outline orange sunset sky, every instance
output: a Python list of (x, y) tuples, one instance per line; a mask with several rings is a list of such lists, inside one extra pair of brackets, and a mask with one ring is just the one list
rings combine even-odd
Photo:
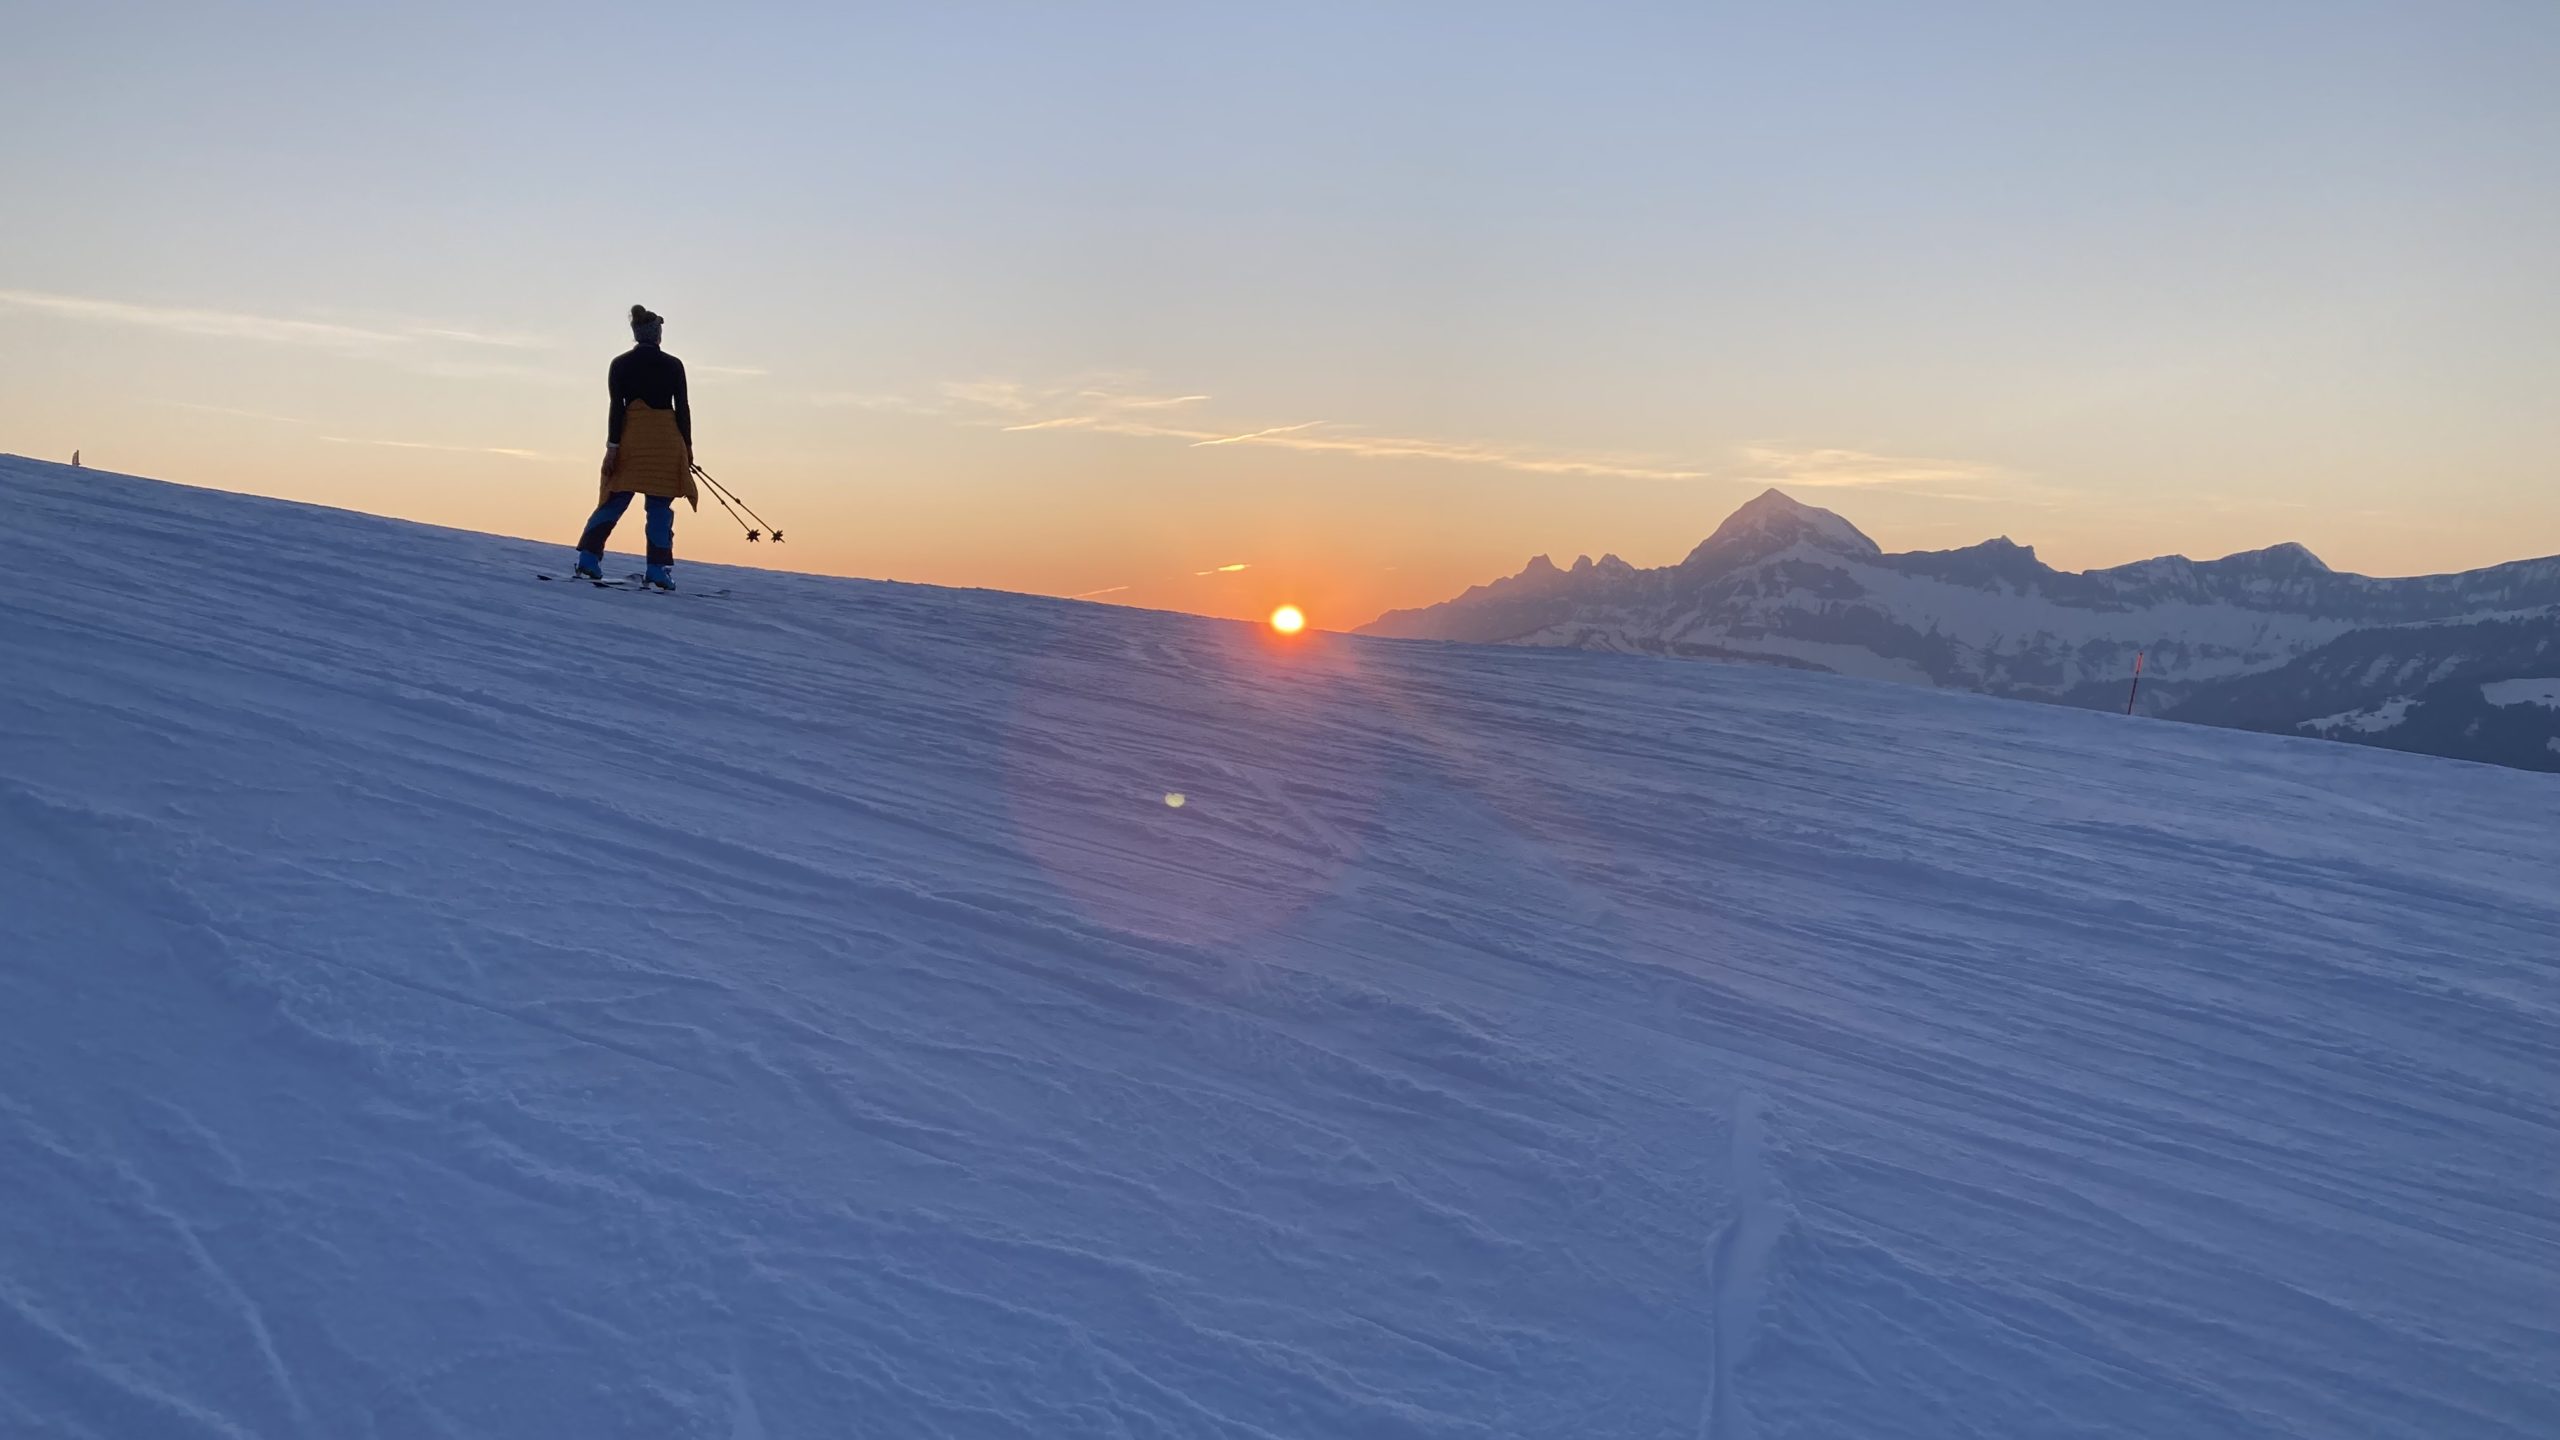
[(753, 549), (710, 507), (679, 522), (678, 555), (1256, 617), (1287, 600), (1332, 629), (1453, 594), (1542, 552), (1672, 562), (1768, 485), (1842, 512), (1890, 549), (1951, 547), (2006, 533), (2067, 568), (2301, 540), (2339, 568), (2415, 574), (2560, 551), (2560, 86), (2560, 12), (2534, 6), (1680, 7), (937, 8), (893, 17), (794, 7), (720, 12), (457, 5), (395, 15), (312, 9), (291, 25), (241, 26), (217, 7), (58, 7), (14, 21), (16, 131), (0, 176), (0, 450), (561, 542), (591, 506), (610, 361), (633, 301), (658, 309), (693, 378), (699, 459), (792, 537)]

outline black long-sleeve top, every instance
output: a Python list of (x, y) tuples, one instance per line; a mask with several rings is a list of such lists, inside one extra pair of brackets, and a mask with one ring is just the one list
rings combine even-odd
[(619, 443), (622, 436), (626, 403), (636, 401), (657, 409), (673, 409), (679, 430), (689, 447), (692, 443), (691, 418), (685, 372), (681, 361), (652, 344), (641, 344), (614, 359), (609, 370), (610, 411), (607, 443)]

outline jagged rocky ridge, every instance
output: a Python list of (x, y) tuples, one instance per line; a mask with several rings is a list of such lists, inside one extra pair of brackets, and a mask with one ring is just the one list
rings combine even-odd
[(2055, 570), (2006, 537), (1951, 551), (1887, 554), (1845, 518), (1772, 489), (1744, 506), (1677, 565), (1641, 570), (1612, 555), (1560, 568), (1541, 555), (1519, 572), (1436, 606), (1387, 613), (1362, 634), (1753, 661), (2096, 708), (2123, 707), (2136, 652), (2147, 654), (2140, 709), (2156, 716), (2273, 732), (2310, 734), (2534, 769), (2560, 770), (2560, 707), (2503, 682), (2560, 676), (2560, 556), (2522, 561), (2459, 574), (2385, 579), (2336, 572), (2293, 543), (2201, 562), (2174, 555), (2086, 573)]

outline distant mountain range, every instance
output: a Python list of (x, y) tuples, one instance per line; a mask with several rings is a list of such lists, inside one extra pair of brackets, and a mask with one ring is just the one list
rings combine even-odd
[(2174, 555), (2087, 573), (2057, 571), (2005, 537), (1960, 550), (1887, 554), (1846, 519), (1771, 489), (1745, 505), (1677, 565), (1640, 570), (1611, 555), (1560, 569), (1542, 554), (1520, 572), (1435, 606), (1387, 613), (1360, 632), (1380, 636), (1573, 648), (1767, 663), (2095, 708), (2123, 708), (2137, 652), (2147, 655), (2139, 710), (2162, 718), (2337, 739), (2532, 769), (2560, 771), (2560, 556), (2447, 575), (2382, 580), (2333, 571), (2298, 543), (2198, 562)]

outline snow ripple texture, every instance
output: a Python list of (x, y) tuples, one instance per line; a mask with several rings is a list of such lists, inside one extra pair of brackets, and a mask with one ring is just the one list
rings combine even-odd
[(0, 459), (11, 573), (0, 611), (0, 1434), (57, 1437), (1956, 1437), (2535, 1437), (2560, 1433), (2560, 778), (1777, 670), (1317, 637), (1285, 647), (1244, 626), (1041, 599), (685, 566), (738, 592), (726, 605), (535, 583), (559, 548)]

